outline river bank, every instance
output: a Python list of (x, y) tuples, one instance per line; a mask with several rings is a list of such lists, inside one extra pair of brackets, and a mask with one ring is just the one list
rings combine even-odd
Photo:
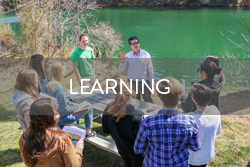
[[(250, 7), (250, 0), (97, 0), (96, 2), (99, 7), (102, 8), (106, 7), (127, 6), (194, 6), (215, 7)], [(9, 0), (3, 0), (1, 1), (0, 2), (0, 10), (4, 11), (14, 9), (18, 7), (22, 2), (21, 0), (15, 0), (17, 1)], [(62, 1), (62, 8), (64, 6)]]
[(119, 2), (113, 3), (113, 1), (104, 3), (103, 2), (99, 3), (100, 7), (104, 7), (129, 6), (183, 6), (196, 7), (194, 6), (201, 7), (250, 7), (250, 1), (248, 0), (244, 1), (244, 0), (239, 1), (221, 0), (204, 0), (200, 1), (194, 0), (196, 1), (190, 0), (189, 1), (185, 0), (175, 1), (171, 0), (161, 1), (163, 0), (154, 1), (148, 0), (150, 1), (145, 1), (139, 2), (141, 1), (132, 2), (128, 1), (124, 2)]

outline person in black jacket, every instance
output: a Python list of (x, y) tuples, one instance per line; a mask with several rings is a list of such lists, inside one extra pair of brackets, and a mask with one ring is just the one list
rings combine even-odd
[[(118, 83), (115, 89), (117, 93), (115, 96), (114, 101), (107, 106), (104, 111), (102, 118), (102, 126), (103, 132), (111, 135), (115, 142), (118, 149), (118, 151), (122, 158), (125, 164), (125, 167), (141, 167), (143, 162), (144, 157), (141, 155), (137, 155), (134, 153), (133, 146), (142, 120), (143, 112), (137, 110), (130, 104), (132, 95), (130, 93), (123, 85), (122, 90), (122, 94), (120, 94), (120, 86)], [(125, 84), (128, 85), (130, 84)]]
[[(222, 68), (218, 67), (217, 66), (215, 63), (209, 60), (206, 60), (200, 63), (200, 67), (198, 68), (199, 76), (199, 77), (203, 80), (197, 83), (199, 83), (207, 86), (211, 89), (212, 93), (212, 98), (209, 104), (210, 105), (214, 105), (218, 107), (218, 99), (220, 92), (221, 88), (219, 83), (214, 80), (213, 79), (215, 75), (216, 74), (220, 74)], [(191, 95), (190, 93), (188, 97), (185, 96), (181, 97), (181, 106), (184, 112), (196, 111), (196, 106), (194, 102), (192, 100)]]

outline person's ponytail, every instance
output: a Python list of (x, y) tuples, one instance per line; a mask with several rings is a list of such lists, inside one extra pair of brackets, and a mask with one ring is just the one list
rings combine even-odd
[(217, 65), (212, 61), (206, 59), (206, 60), (200, 63), (200, 67), (201, 71), (205, 71), (205, 72), (207, 75), (209, 79), (213, 79), (215, 75), (216, 74), (220, 74), (220, 73), (222, 69), (221, 67), (217, 67)]
[(215, 70), (215, 74), (220, 74), (220, 73), (222, 70), (222, 68), (220, 67), (215, 67), (214, 72)]

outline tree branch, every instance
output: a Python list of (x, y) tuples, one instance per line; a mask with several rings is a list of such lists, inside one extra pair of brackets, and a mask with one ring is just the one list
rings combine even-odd
[(28, 2), (15, 8), (15, 9), (10, 10), (6, 12), (0, 13), (0, 15), (2, 15), (10, 12), (15, 11), (20, 8), (25, 6), (35, 1), (36, 0), (32, 0)]

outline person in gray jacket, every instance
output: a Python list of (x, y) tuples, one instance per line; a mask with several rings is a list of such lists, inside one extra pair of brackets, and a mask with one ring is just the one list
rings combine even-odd
[(18, 74), (15, 87), (16, 90), (12, 98), (12, 102), (15, 108), (16, 108), (16, 112), (18, 120), (24, 133), (27, 130), (30, 125), (30, 121), (29, 112), (31, 104), (36, 100), (39, 99), (38, 90), (38, 76), (35, 70), (31, 69), (22, 69)]

